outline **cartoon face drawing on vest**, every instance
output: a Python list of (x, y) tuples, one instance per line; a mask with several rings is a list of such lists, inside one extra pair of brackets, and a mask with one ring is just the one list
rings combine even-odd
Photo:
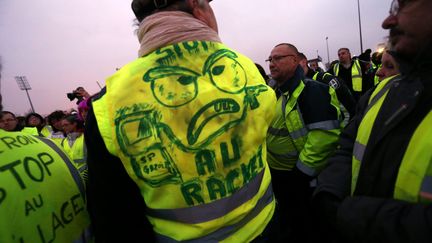
[[(212, 138), (236, 125), (243, 120), (247, 112), (247, 108), (241, 110), (242, 103), (246, 104), (255, 102), (256, 91), (263, 91), (267, 90), (266, 86), (246, 88), (247, 80), (245, 71), (240, 63), (236, 60), (237, 56), (234, 52), (226, 49), (221, 49), (209, 56), (205, 63), (201, 74), (183, 67), (173, 66), (164, 66), (156, 67), (148, 71), (144, 76), (143, 80), (150, 83), (153, 94), (155, 98), (161, 105), (172, 108), (178, 109), (195, 100), (199, 92), (199, 85), (200, 79), (210, 79), (213, 85), (222, 93), (226, 93), (223, 98), (216, 99), (209, 97), (209, 103), (202, 105), (202, 98), (199, 102), (202, 107), (197, 111), (188, 124), (187, 133), (188, 147), (192, 149), (198, 147), (204, 146), (212, 141)], [(228, 98), (231, 96), (243, 97), (240, 103), (238, 98)], [(204, 129), (208, 135), (206, 136), (201, 136)]]
[[(155, 62), (160, 64), (148, 70), (142, 77), (143, 83), (150, 86), (151, 95), (149, 105), (137, 104), (121, 108), (127, 112), (117, 111), (116, 124), (120, 148), (130, 158), (136, 175), (145, 181), (153, 187), (158, 187), (165, 184), (180, 184), (183, 180), (175, 161), (177, 157), (175, 153), (189, 154), (192, 160), (196, 160), (197, 154), (203, 154), (203, 151), (211, 151), (207, 154), (214, 154), (215, 147), (211, 144), (224, 134), (229, 133), (231, 128), (238, 126), (247, 116), (248, 111), (258, 108), (259, 104), (257, 97), (260, 93), (268, 90), (267, 86), (260, 84), (253, 86), (247, 86), (248, 82), (246, 71), (238, 60), (237, 54), (227, 49), (219, 49), (208, 55), (209, 49), (206, 42), (200, 42), (203, 47), (201, 51), (191, 50), (187, 46), (198, 46), (198, 42), (186, 42), (170, 48), (176, 50), (168, 53), (177, 53), (177, 58), (167, 57), (170, 61), (164, 61), (154, 58)], [(161, 49), (150, 55), (166, 54), (168, 49)], [(182, 62), (173, 60), (182, 58), (187, 61)]]

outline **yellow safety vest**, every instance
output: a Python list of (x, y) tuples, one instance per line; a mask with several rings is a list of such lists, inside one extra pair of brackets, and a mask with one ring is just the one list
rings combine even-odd
[(265, 83), (252, 61), (219, 43), (203, 41), (190, 41), (163, 47), (123, 67), (106, 82), (106, 93), (92, 103), (100, 131), (109, 152), (120, 158), (129, 175), (140, 188), (147, 207), (147, 215), (159, 240), (165, 242), (188, 240), (194, 242), (248, 242), (260, 235), (272, 217), (275, 205), (266, 158), (265, 136), (268, 126), (274, 115), (275, 94)]
[(87, 149), (84, 140), (84, 134), (81, 134), (81, 135), (77, 137), (72, 146), (70, 146), (68, 141), (67, 138), (64, 138), (61, 143), (61, 145), (67, 153), (74, 163), (74, 164), (79, 171), (84, 180), (87, 181), (88, 177), (87, 156)]
[(51, 141), (47, 139), (30, 135), (20, 132), (7, 132), (0, 129), (0, 242), (62, 242), (85, 242), (90, 239), (90, 221), (86, 209), (84, 185), (77, 171), (64, 151)]
[(52, 127), (49, 125), (45, 125), (42, 129), (40, 133), (45, 137), (49, 137), (53, 131)]
[[(311, 161), (306, 154), (301, 154), (302, 149), (303, 150), (311, 130), (320, 130), (335, 131), (336, 137), (325, 133), (320, 134), (321, 141), (327, 142), (332, 139), (336, 142), (338, 138), (341, 121), (335, 120), (323, 121), (311, 124), (305, 125), (301, 111), (298, 103), (298, 99), (305, 87), (303, 80), (290, 95), (288, 91), (281, 95), (277, 101), (276, 108), (276, 116), (269, 129), (267, 138), (268, 156), (268, 160), (270, 167), (279, 170), (291, 170), (296, 166), (305, 173), (311, 176), (316, 176), (325, 165), (326, 158), (328, 153), (319, 158), (314, 157), (314, 161)], [(340, 105), (334, 89), (329, 86), (329, 92), (332, 106), (336, 109), (339, 117), (341, 117)]]
[[(353, 64), (351, 68), (352, 84), (353, 90), (357, 92), (361, 92), (362, 90), (362, 73), (360, 63), (358, 59), (354, 60)], [(340, 63), (337, 63), (334, 65), (334, 69), (333, 69), (335, 76), (338, 76), (339, 72)]]
[[(410, 140), (399, 169), (393, 196), (393, 198), (415, 203), (420, 202), (432, 203), (432, 197), (432, 130), (429, 128), (432, 123), (432, 112), (429, 113), (418, 126)], [(368, 107), (362, 120), (359, 127), (353, 152), (352, 165), (352, 182), (351, 193), (354, 193), (362, 161), (375, 120), (386, 97), (393, 83), (400, 80), (399, 75), (384, 79), (380, 82), (370, 98)]]
[[(379, 78), (375, 73), (374, 80), (374, 86), (379, 85), (377, 84), (381, 81), (379, 81)], [(379, 64), (378, 67), (377, 72), (376, 70), (376, 74), (382, 67), (382, 64)]]
[(22, 132), (29, 135), (39, 136), (39, 133), (36, 127), (25, 127), (20, 131)]
[(64, 136), (62, 132), (54, 132), (53, 128), (49, 125), (46, 125), (42, 130), (41, 132), (43, 136), (54, 141), (57, 145), (61, 146), (61, 143), (65, 137)]

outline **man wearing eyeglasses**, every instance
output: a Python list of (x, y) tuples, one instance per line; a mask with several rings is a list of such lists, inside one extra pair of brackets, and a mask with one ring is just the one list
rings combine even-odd
[(334, 89), (324, 84), (306, 78), (302, 68), (299, 64), (299, 54), (297, 49), (293, 44), (283, 43), (274, 47), (267, 61), (269, 65), (272, 77), (277, 83), (276, 92), (278, 99), (275, 109), (276, 115), (268, 131), (267, 140), (267, 156), (272, 176), (272, 183), (277, 201), (281, 220), (283, 242), (310, 242), (312, 236), (309, 231), (314, 221), (310, 216), (309, 202), (313, 186), (313, 179), (318, 175), (325, 165), (328, 157), (335, 149), (340, 131), (341, 114), (339, 108), (339, 103), (336, 97)]
[(432, 24), (432, 0), (393, 0), (391, 6), (389, 15), (382, 24), (383, 29), (389, 29), (390, 52), (400, 64), (401, 77), (389, 77), (381, 81), (375, 89), (368, 92), (360, 101), (357, 114), (341, 135), (340, 145), (334, 157), (330, 158), (328, 167), (321, 173), (314, 199), (324, 223), (321, 227), (327, 227), (331, 238), (337, 238), (342, 242), (432, 242), (432, 128)]

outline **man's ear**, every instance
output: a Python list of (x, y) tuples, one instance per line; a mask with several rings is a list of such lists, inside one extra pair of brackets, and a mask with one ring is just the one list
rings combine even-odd
[(189, 7), (193, 16), (198, 19), (204, 22), (205, 22), (203, 10), (199, 0), (186, 0), (187, 4)]
[(198, 0), (186, 0), (187, 5), (192, 9), (199, 7), (199, 5), (200, 1)]

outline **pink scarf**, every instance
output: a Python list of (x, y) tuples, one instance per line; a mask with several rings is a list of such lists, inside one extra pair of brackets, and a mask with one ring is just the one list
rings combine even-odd
[(146, 18), (141, 23), (138, 30), (138, 38), (141, 46), (138, 53), (140, 57), (145, 55), (161, 47), (186, 41), (206, 41), (221, 42), (217, 32), (210, 28), (203, 22), (195, 18), (191, 14), (181, 11), (165, 11), (153, 14)]

